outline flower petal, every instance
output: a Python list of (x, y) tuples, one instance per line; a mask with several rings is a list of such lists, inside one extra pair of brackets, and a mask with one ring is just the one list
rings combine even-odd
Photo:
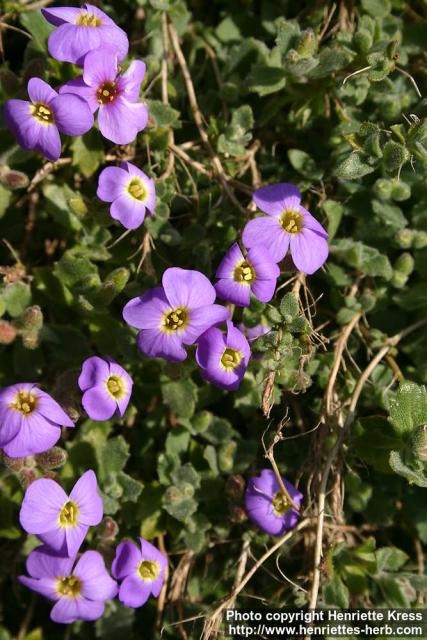
[(21, 427), (21, 423), (24, 418), (22, 414), (4, 406), (0, 408), (0, 447), (3, 447), (9, 443), (18, 433)]
[(298, 270), (308, 274), (312, 274), (322, 266), (328, 257), (329, 249), (327, 241), (324, 237), (316, 233), (308, 228), (304, 228), (300, 233), (294, 234), (290, 241), (291, 254), (294, 263)]
[(82, 587), (82, 596), (91, 600), (98, 601), (104, 601), (114, 598), (118, 591), (117, 582), (111, 578), (106, 569), (103, 557), (96, 551), (86, 551), (79, 560), (73, 572), (74, 575), (81, 579)]
[(289, 247), (289, 235), (282, 228), (276, 218), (264, 216), (252, 220), (247, 223), (243, 231), (242, 237), (244, 245), (248, 248), (256, 246), (263, 245), (269, 252), (273, 260), (277, 262), (283, 259), (287, 252)]
[(38, 123), (38, 138), (34, 148), (52, 162), (56, 161), (60, 157), (61, 151), (61, 142), (59, 132), (55, 124), (46, 124)]
[(82, 135), (91, 129), (94, 123), (92, 112), (86, 100), (79, 96), (72, 93), (62, 93), (52, 100), (51, 105), (54, 112), (55, 121), (59, 130), (66, 135), (75, 136)]
[(74, 527), (69, 527), (65, 529), (66, 545), (66, 552), (60, 551), (66, 555), (74, 558), (77, 554), (84, 540), (89, 529), (89, 527), (82, 524), (80, 524)]
[(163, 333), (158, 329), (142, 329), (138, 335), (137, 342), (139, 349), (146, 355), (156, 357), (162, 357), (168, 360), (176, 362), (181, 362), (187, 358), (187, 354), (182, 344), (180, 337), (172, 334)]
[(51, 56), (57, 60), (77, 64), (81, 64), (83, 57), (91, 51), (98, 48), (101, 44), (101, 38), (100, 29), (88, 27), (67, 23), (58, 26), (50, 35), (48, 41), (48, 49)]
[(146, 209), (144, 202), (132, 197), (130, 194), (125, 192), (116, 199), (113, 202), (110, 208), (110, 213), (113, 219), (117, 220), (127, 229), (137, 229), (143, 222), (145, 217)]
[(42, 478), (34, 481), (26, 490), (22, 504), (19, 517), (21, 525), (27, 533), (38, 534), (49, 531), (58, 527), (58, 517), (61, 509), (68, 499), (67, 495), (60, 485), (51, 479)]
[(70, 598), (62, 597), (54, 606), (51, 612), (50, 616), (53, 621), (58, 623), (69, 624), (77, 620), (93, 621), (99, 618), (103, 615), (105, 606), (104, 602), (88, 600), (82, 597), (78, 598)]
[(26, 563), (27, 572), (34, 578), (55, 578), (59, 576), (68, 576), (74, 563), (74, 558), (65, 557), (57, 554), (51, 549), (45, 545), (41, 545), (32, 551), (27, 558)]
[(97, 194), (98, 198), (105, 202), (112, 202), (125, 193), (127, 185), (129, 181), (129, 174), (124, 168), (111, 166), (102, 170), (99, 176)]
[(28, 94), (30, 98), (33, 103), (41, 103), (47, 105), (49, 105), (54, 98), (58, 96), (58, 93), (50, 87), (50, 85), (40, 78), (34, 77), (29, 80), (27, 87)]
[(86, 84), (97, 89), (103, 82), (114, 82), (118, 72), (118, 57), (117, 52), (114, 47), (104, 46), (98, 48), (90, 51), (85, 57), (83, 71), (83, 79)]
[(238, 243), (236, 241), (230, 248), (222, 260), (215, 274), (217, 278), (232, 278), (237, 264), (244, 259), (244, 257)]
[(248, 284), (236, 282), (232, 279), (228, 278), (221, 278), (215, 285), (217, 296), (223, 300), (225, 300), (242, 307), (249, 306), (250, 302), (250, 296), (251, 288)]
[(25, 586), (35, 592), (51, 600), (58, 600), (58, 595), (55, 587), (56, 585), (56, 579), (50, 578), (45, 578), (37, 579), (25, 576), (18, 576), (18, 581)]
[(162, 287), (157, 287), (149, 290), (142, 296), (131, 299), (125, 306), (123, 310), (123, 318), (129, 325), (141, 329), (159, 329), (163, 316), (171, 307), (166, 297)]
[(109, 366), (108, 362), (97, 356), (93, 356), (88, 358), (84, 361), (80, 375), (78, 379), (78, 383), (80, 390), (84, 391), (107, 379), (109, 375)]
[(55, 26), (59, 26), (65, 23), (76, 23), (78, 17), (82, 10), (81, 8), (73, 7), (56, 7), (54, 8), (42, 8), (41, 11), (45, 19), (51, 24)]
[(214, 304), (192, 309), (189, 316), (189, 324), (181, 335), (182, 342), (189, 345), (194, 343), (199, 337), (203, 333), (212, 326), (219, 324), (227, 320), (230, 314), (227, 308), (217, 304)]
[(150, 596), (151, 592), (151, 584), (140, 579), (135, 573), (126, 577), (120, 587), (118, 599), (127, 607), (134, 608), (142, 607), (141, 606), (146, 603)]
[(115, 557), (113, 561), (111, 570), (114, 577), (117, 579), (121, 580), (135, 571), (136, 571), (138, 565), (141, 561), (141, 552), (133, 542), (126, 541), (119, 544), (116, 549)]
[(82, 404), (88, 416), (93, 420), (100, 421), (109, 420), (115, 414), (117, 407), (116, 402), (108, 392), (105, 384), (102, 383), (87, 390), (83, 395)]
[(47, 393), (39, 389), (34, 392), (37, 397), (37, 411), (50, 422), (61, 427), (75, 427), (74, 423), (57, 402)]
[(99, 107), (99, 103), (96, 96), (96, 88), (86, 85), (82, 77), (78, 77), (65, 83), (60, 87), (59, 92), (60, 95), (64, 95), (75, 94), (86, 101), (92, 113), (95, 113)]
[(79, 514), (78, 518), (81, 523), (85, 525), (95, 526), (101, 522), (103, 515), (103, 503), (98, 491), (97, 479), (93, 470), (88, 470), (81, 476), (74, 486), (70, 494), (69, 499), (77, 503), (79, 510)]
[(61, 429), (42, 416), (35, 412), (22, 420), (20, 429), (16, 436), (8, 443), (3, 448), (5, 453), (10, 457), (25, 457), (44, 452), (54, 446), (61, 436)]
[(283, 211), (285, 207), (285, 200), (291, 197), (297, 199), (300, 203), (301, 195), (299, 190), (295, 185), (287, 183), (281, 183), (264, 187), (255, 191), (253, 195), (253, 199), (258, 208), (269, 215), (274, 216), (280, 215)]
[(251, 288), (254, 295), (258, 300), (265, 303), (270, 301), (273, 297), (275, 292), (276, 286), (276, 280), (263, 280), (261, 279), (254, 282)]
[(140, 88), (146, 72), (146, 64), (141, 60), (134, 60), (126, 71), (118, 80), (118, 85), (124, 96), (129, 102), (137, 102), (139, 98)]
[(185, 307), (189, 309), (193, 309), (214, 303), (216, 296), (215, 290), (206, 276), (199, 272), (194, 270), (188, 270), (176, 267), (166, 269), (163, 275), (162, 282), (167, 299), (173, 308), (180, 307)]
[(304, 227), (309, 229), (326, 238), (328, 238), (328, 233), (323, 227), (307, 210), (300, 206), (299, 208), (304, 217)]
[(117, 144), (129, 144), (134, 141), (139, 131), (143, 130), (146, 126), (148, 121), (148, 110), (145, 104), (139, 103), (132, 103), (125, 100), (125, 98), (118, 96), (112, 103), (100, 106), (98, 117), (99, 128), (103, 136), (109, 140)]

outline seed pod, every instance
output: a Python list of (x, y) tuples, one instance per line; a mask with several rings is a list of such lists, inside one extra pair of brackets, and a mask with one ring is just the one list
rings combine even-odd
[(44, 469), (55, 469), (63, 466), (67, 460), (67, 452), (60, 447), (53, 447), (47, 451), (36, 455), (35, 460), (37, 464)]
[(240, 500), (242, 497), (244, 492), (245, 484), (244, 478), (240, 475), (232, 475), (227, 478), (225, 486), (225, 490), (227, 494), (231, 499), (236, 500)]
[(119, 531), (119, 527), (117, 523), (114, 519), (109, 516), (105, 516), (100, 525), (100, 536), (103, 541), (113, 541), (116, 537)]

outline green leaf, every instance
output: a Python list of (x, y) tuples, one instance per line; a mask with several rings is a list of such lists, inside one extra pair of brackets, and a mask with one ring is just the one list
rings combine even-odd
[(265, 96), (279, 91), (286, 86), (286, 76), (283, 68), (259, 64), (253, 65), (246, 81), (247, 87), (249, 91), (256, 93), (260, 96)]
[(395, 397), (390, 400), (390, 420), (394, 428), (395, 432), (401, 436), (412, 433), (418, 426), (427, 422), (427, 394), (426, 387), (409, 382), (402, 382)]
[(146, 100), (150, 114), (154, 119), (157, 128), (180, 128), (180, 112), (173, 108), (169, 105), (165, 104), (158, 100)]
[(335, 172), (336, 177), (346, 180), (355, 180), (360, 178), (373, 172), (375, 168), (365, 162), (365, 156), (357, 151), (353, 151), (338, 167)]
[(291, 164), (294, 169), (303, 176), (312, 180), (320, 180), (324, 174), (323, 170), (318, 167), (315, 162), (310, 156), (310, 155), (303, 151), (298, 149), (289, 149), (287, 153)]
[(7, 312), (13, 317), (19, 317), (31, 303), (31, 289), (28, 284), (21, 282), (17, 282), (6, 285), (2, 292), (2, 298)]
[(375, 578), (375, 580), (382, 592), (386, 602), (389, 607), (406, 608), (410, 608), (410, 603), (399, 583), (396, 577), (383, 575)]
[[(390, 454), (389, 462), (392, 469), (399, 475), (405, 477), (410, 484), (414, 484), (421, 487), (427, 487), (427, 476), (423, 470), (415, 469), (407, 464), (403, 458), (401, 451), (392, 451)], [(421, 464), (417, 465), (421, 467)]]
[(327, 583), (324, 588), (324, 595), (325, 601), (328, 605), (332, 605), (341, 608), (348, 608), (349, 604), (349, 591), (343, 581), (336, 572), (331, 579)]
[(376, 555), (378, 566), (378, 571), (397, 571), (409, 560), (409, 556), (403, 551), (393, 546), (388, 547), (383, 547), (377, 550)]
[(75, 137), (71, 143), (72, 155), (73, 160), (72, 161), (73, 166), (77, 166), (83, 175), (87, 178), (91, 177), (104, 161), (105, 153), (99, 133), (95, 129), (91, 129), (90, 131), (82, 136)]
[(188, 418), (192, 416), (195, 410), (198, 390), (194, 382), (189, 378), (184, 380), (165, 382), (167, 383), (162, 384), (162, 394), (164, 402), (180, 417)]
[(47, 22), (39, 10), (35, 10), (31, 11), (25, 11), (20, 13), (20, 21), (23, 27), (32, 35), (34, 44), (39, 51), (45, 53), (47, 46), (47, 40), (50, 34), (53, 30), (53, 26)]
[(389, 15), (391, 11), (391, 5), (389, 0), (361, 0), (361, 4), (364, 10), (372, 16), (374, 17), (383, 18)]
[(129, 501), (130, 502), (137, 502), (140, 495), (143, 489), (143, 483), (133, 478), (127, 474), (122, 471), (117, 474), (117, 481), (120, 485), (123, 491), (121, 498), (123, 502)]
[(171, 456), (179, 456), (187, 451), (190, 438), (189, 432), (183, 427), (178, 427), (168, 433), (165, 444), (165, 449), (167, 454)]
[(284, 318), (287, 323), (291, 323), (293, 320), (299, 316), (299, 307), (298, 302), (295, 296), (291, 292), (287, 292), (282, 298), (280, 304), (280, 312)]
[(122, 471), (128, 460), (130, 455), (130, 449), (129, 445), (121, 435), (107, 440), (100, 450), (96, 450), (98, 461), (98, 468), (101, 481), (109, 480), (117, 474)]
[(381, 254), (376, 248), (370, 247), (360, 242), (349, 239), (344, 239), (340, 240), (336, 240), (332, 246), (332, 252), (338, 257), (351, 266), (357, 268), (360, 272), (368, 275), (381, 277), (386, 280), (390, 280), (393, 274), (393, 269), (387, 256)]
[(372, 466), (377, 470), (384, 473), (390, 473), (389, 455), (391, 451), (402, 447), (403, 443), (399, 435), (395, 432), (387, 419), (381, 416), (373, 416), (371, 417), (361, 418), (358, 422), (354, 431), (353, 442), (355, 453), (363, 460)]

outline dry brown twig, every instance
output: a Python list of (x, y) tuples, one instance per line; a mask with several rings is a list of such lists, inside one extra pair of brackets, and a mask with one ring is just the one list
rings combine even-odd
[[(168, 86), (168, 69), (169, 47), (169, 39), (167, 19), (166, 13), (162, 13), (162, 31), (163, 53), (161, 68), (161, 86), (162, 100), (163, 104), (168, 105), (169, 103)], [(169, 151), (166, 168), (158, 180), (164, 180), (170, 176), (174, 169), (175, 156), (171, 149), (174, 145), (175, 142), (173, 129), (169, 127), (168, 136), (168, 147)]]

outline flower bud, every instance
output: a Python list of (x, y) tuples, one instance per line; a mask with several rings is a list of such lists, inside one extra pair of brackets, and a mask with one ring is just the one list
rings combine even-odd
[(427, 232), (425, 231), (418, 230), (414, 232), (414, 240), (413, 245), (415, 249), (421, 249), (427, 247)]
[(392, 182), (391, 195), (392, 199), (396, 201), (403, 201), (408, 199), (411, 195), (411, 189), (409, 184), (397, 180)]
[(19, 472), (24, 466), (25, 462), (25, 458), (14, 458), (7, 456), (4, 452), (0, 451), (0, 461), (10, 470), (15, 472)]
[(44, 469), (55, 469), (63, 466), (67, 460), (67, 452), (60, 447), (55, 446), (47, 451), (39, 454), (35, 455), (35, 460), (37, 464)]
[(70, 208), (74, 214), (81, 218), (85, 217), (88, 212), (88, 208), (83, 198), (79, 197), (74, 197), (67, 200)]
[(9, 322), (4, 320), (0, 320), (0, 344), (6, 345), (11, 343), (15, 340), (17, 333), (16, 327)]
[(225, 486), (225, 490), (227, 494), (231, 499), (236, 500), (240, 500), (242, 497), (244, 492), (245, 484), (244, 478), (240, 475), (232, 475), (227, 478)]
[(13, 190), (27, 187), (29, 183), (29, 179), (27, 175), (20, 171), (12, 170), (8, 168), (2, 168), (0, 171), (0, 183), (9, 189)]
[(231, 523), (232, 522), (237, 524), (240, 523), (244, 522), (247, 520), (247, 516), (246, 512), (242, 507), (234, 505), (232, 505), (229, 510)]
[(373, 41), (373, 36), (369, 31), (365, 29), (360, 29), (354, 36), (353, 41), (356, 48), (360, 53), (367, 53), (371, 48)]
[(43, 325), (43, 314), (41, 309), (38, 305), (34, 305), (27, 308), (21, 318), (20, 322), (24, 330), (31, 331), (37, 331), (41, 329)]
[(399, 143), (389, 140), (385, 145), (383, 151), (383, 155), (384, 165), (387, 171), (393, 172), (396, 171), (404, 164), (408, 161), (410, 155), (406, 147)]
[(413, 256), (410, 253), (406, 252), (400, 255), (397, 259), (394, 264), (394, 270), (405, 275), (409, 276), (413, 271), (415, 264)]
[(119, 531), (119, 527), (117, 523), (114, 519), (109, 516), (105, 516), (100, 525), (100, 536), (103, 541), (113, 541), (116, 537)]
[(40, 332), (37, 330), (33, 331), (25, 332), (22, 335), (22, 341), (25, 348), (32, 350), (37, 349), (40, 343)]
[(406, 249), (412, 247), (415, 237), (416, 231), (415, 233), (413, 229), (406, 229), (408, 228), (399, 230), (395, 237), (396, 242), (401, 248)]
[(315, 34), (313, 30), (309, 28), (303, 32), (302, 31), (301, 37), (296, 47), (297, 53), (302, 57), (310, 57), (316, 53), (317, 47), (317, 39)]
[(374, 195), (382, 200), (388, 200), (391, 198), (392, 188), (393, 184), (391, 180), (381, 178), (376, 181), (373, 187)]
[(38, 478), (38, 474), (36, 470), (33, 468), (23, 467), (19, 473), (19, 477), (20, 481), (24, 488), (26, 488), (33, 482)]

